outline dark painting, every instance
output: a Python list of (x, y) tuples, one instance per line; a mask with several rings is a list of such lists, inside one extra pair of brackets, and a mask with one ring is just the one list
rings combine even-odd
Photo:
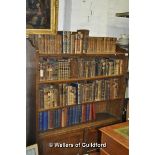
[(50, 24), (51, 8), (51, 4), (52, 0), (26, 0), (26, 28), (29, 29), (50, 29), (51, 24)]

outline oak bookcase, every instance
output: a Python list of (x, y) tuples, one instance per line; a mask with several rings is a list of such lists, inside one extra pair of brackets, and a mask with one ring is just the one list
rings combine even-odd
[[(125, 92), (126, 84), (125, 79), (127, 71), (128, 59), (127, 54), (123, 52), (119, 53), (115, 51), (110, 52), (106, 51), (101, 53), (96, 51), (95, 53), (58, 53), (60, 54), (55, 53), (51, 54), (47, 53), (41, 53), (37, 47), (36, 54), (36, 118), (36, 142), (38, 143), (39, 151), (39, 155), (81, 155), (92, 151), (99, 148), (86, 147), (82, 147), (81, 144), (84, 143), (88, 144), (91, 143), (100, 143), (100, 133), (98, 129), (105, 126), (117, 123), (122, 122), (122, 116), (123, 106), (125, 98)], [(98, 59), (111, 59), (115, 61), (115, 59), (121, 59), (123, 63), (121, 66), (122, 74), (114, 75), (97, 75), (90, 77), (81, 77), (71, 78), (73, 77), (62, 79), (46, 79), (39, 80), (43, 73), (40, 68), (41, 62), (45, 60), (47, 62), (54, 60), (57, 61), (65, 59), (66, 60), (71, 59), (75, 60), (83, 59), (85, 62), (85, 59), (95, 60)], [(92, 97), (95, 100), (82, 102), (79, 94), (82, 95), (80, 92), (84, 89), (83, 93), (86, 95), (87, 86), (84, 84), (90, 83), (91, 90), (94, 94), (96, 89), (99, 89), (99, 85), (97, 88), (97, 81), (113, 81), (113, 79), (117, 79), (118, 83), (117, 86), (117, 97), (109, 97), (105, 99), (96, 100)], [(51, 92), (58, 91), (57, 96), (53, 93), (59, 100), (54, 101), (54, 97), (51, 99), (54, 105), (45, 108), (44, 103), (40, 104), (42, 100), (42, 102), (46, 102), (46, 87), (48, 87), (51, 86)], [(63, 92), (60, 88), (64, 89), (69, 95), (69, 89), (75, 87), (72, 99), (72, 104), (67, 103), (61, 104), (56, 103), (56, 101), (61, 103), (60, 99), (64, 95), (71, 99), (71, 97)], [(66, 144), (76, 144), (80, 143), (80, 147), (49, 147), (50, 144), (54, 145), (55, 143)], [(75, 83), (81, 85), (79, 90), (75, 85), (70, 85)], [(110, 93), (115, 90), (108, 88)], [(77, 102), (77, 99), (81, 101), (81, 103)], [(88, 49), (90, 43), (88, 40)], [(67, 109), (64, 113), (62, 111)], [(58, 71), (61, 68), (57, 68)], [(67, 101), (70, 102), (69, 98)], [(102, 88), (100, 94), (103, 90)], [(43, 93), (41, 97), (41, 92)], [(45, 44), (48, 45), (48, 42)], [(91, 84), (93, 85), (91, 88)]]

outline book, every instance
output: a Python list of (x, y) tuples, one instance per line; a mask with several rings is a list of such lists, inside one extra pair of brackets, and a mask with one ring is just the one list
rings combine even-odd
[(46, 111), (45, 110), (42, 114), (42, 119), (43, 127), (43, 131), (46, 131), (48, 128), (48, 112)]
[(43, 131), (43, 112), (39, 112), (39, 122), (38, 120), (39, 124), (39, 131)]

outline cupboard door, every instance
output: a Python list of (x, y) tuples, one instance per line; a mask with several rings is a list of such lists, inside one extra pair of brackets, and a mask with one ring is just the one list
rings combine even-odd
[[(85, 136), (84, 137), (86, 145), (87, 144), (91, 144), (96, 143), (100, 144), (101, 135), (98, 129), (99, 128), (89, 128), (85, 129)], [(96, 147), (88, 147), (84, 149), (86, 150), (85, 151), (89, 152), (95, 150), (99, 149)]]
[[(81, 155), (82, 153), (82, 148), (80, 147), (75, 147), (75, 144), (82, 143), (83, 141), (83, 130), (81, 130), (79, 131), (69, 132), (61, 134), (53, 135), (45, 137), (42, 139), (40, 139), (39, 146), (41, 150), (41, 155)], [(49, 147), (52, 145), (54, 145), (53, 147)], [(67, 147), (64, 147), (65, 146)]]

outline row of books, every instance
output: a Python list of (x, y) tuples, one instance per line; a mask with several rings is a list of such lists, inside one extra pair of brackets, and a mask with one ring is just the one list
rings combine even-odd
[(69, 79), (70, 77), (70, 71), (71, 73), (70, 69), (71, 69), (70, 59), (63, 59), (59, 60), (51, 59), (47, 59), (43, 58), (45, 59), (40, 60), (39, 66), (40, 76), (40, 80), (54, 80)]
[(94, 104), (86, 104), (84, 105), (78, 105), (70, 107), (68, 107), (60, 109), (47, 111), (41, 112), (39, 114), (39, 131), (41, 132), (46, 131), (50, 129), (65, 127), (70, 126), (76, 124), (82, 123), (94, 120), (96, 119), (96, 115), (95, 106)]
[(89, 30), (77, 30), (77, 32), (65, 31), (58, 31), (57, 35), (42, 34), (40, 35), (30, 35), (30, 37), (31, 39), (38, 49), (40, 54), (72, 54), (99, 53), (114, 53), (116, 49), (116, 38), (108, 37), (89, 37)]
[(61, 106), (72, 105), (76, 105), (88, 102), (101, 101), (103, 100), (114, 99), (120, 98), (119, 91), (119, 87), (120, 85), (118, 77), (113, 79), (99, 80), (85, 82), (83, 83), (74, 83), (51, 85), (45, 85), (41, 86), (39, 96), (40, 96), (39, 106), (40, 109), (45, 109), (57, 107)]
[(62, 54), (62, 35), (59, 34), (55, 35), (43, 34), (37, 35), (33, 34), (35, 35), (31, 35), (29, 36), (35, 46), (39, 51), (40, 54)]
[(77, 32), (65, 31), (59, 32), (61, 31), (57, 32), (62, 35), (62, 42), (63, 48), (62, 53), (67, 54), (65, 53), (70, 54), (78, 54), (87, 53), (88, 45), (89, 30), (77, 30)]
[(93, 54), (93, 53), (97, 54), (104, 53), (115, 53), (116, 51), (116, 43), (117, 39), (116, 38), (104, 37), (89, 37), (88, 42), (88, 48), (87, 53), (89, 54)]
[(105, 75), (103, 76), (115, 75), (119, 75), (123, 74), (123, 59), (113, 58), (82, 58), (76, 59), (78, 58), (61, 59), (47, 58), (40, 58), (39, 68), (40, 72), (40, 80), (57, 80), (75, 78), (81, 78), (86, 77), (84, 78), (99, 76)]

